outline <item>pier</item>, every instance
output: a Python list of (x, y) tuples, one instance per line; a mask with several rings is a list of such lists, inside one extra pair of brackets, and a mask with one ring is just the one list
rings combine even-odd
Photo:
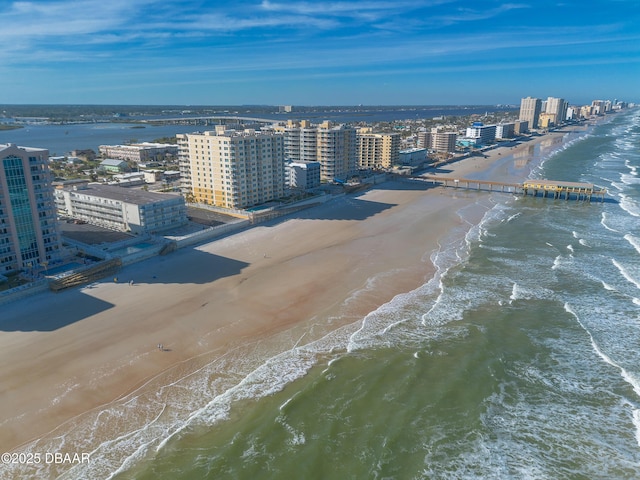
[(569, 199), (586, 201), (590, 202), (593, 196), (599, 197), (603, 203), (607, 190), (596, 188), (594, 184), (577, 182), (571, 182), (548, 180), (528, 180), (520, 184), (494, 181), (478, 180), (472, 179), (448, 177), (436, 175), (421, 175), (413, 178), (430, 181), (434, 183), (439, 183), (443, 186), (447, 187), (519, 194), (526, 196), (530, 194), (538, 197), (541, 193), (543, 198), (549, 198), (569, 200)]

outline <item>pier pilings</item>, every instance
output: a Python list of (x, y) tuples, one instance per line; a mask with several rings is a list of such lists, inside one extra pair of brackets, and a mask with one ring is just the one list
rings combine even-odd
[(518, 194), (525, 196), (531, 195), (537, 197), (560, 199), (591, 202), (592, 197), (600, 197), (603, 202), (606, 189), (597, 189), (593, 184), (576, 182), (569, 182), (549, 180), (530, 180), (521, 184), (493, 181), (448, 177), (436, 175), (422, 175), (414, 178), (431, 181), (433, 184), (438, 183), (446, 187), (469, 189)]

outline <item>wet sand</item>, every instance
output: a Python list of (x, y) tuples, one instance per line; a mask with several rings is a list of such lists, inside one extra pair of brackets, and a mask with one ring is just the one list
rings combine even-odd
[[(4, 452), (14, 450), (37, 438), (54, 437), (83, 416), (145, 387), (180, 365), (186, 374), (200, 356), (221, 357), (232, 349), (280, 334), (297, 326), (310, 341), (324, 329), (332, 329), (357, 320), (394, 297), (424, 283), (435, 272), (427, 254), (438, 249), (440, 239), (461, 222), (455, 211), (473, 202), (473, 196), (453, 195), (425, 183), (397, 180), (382, 184), (360, 195), (342, 197), (300, 213), (296, 217), (262, 225), (208, 244), (183, 250), (124, 268), (115, 283), (113, 278), (56, 294), (47, 292), (2, 307), (0, 319), (0, 385), (3, 407), (0, 413), (0, 446)], [(487, 172), (500, 160), (495, 179), (511, 181), (510, 165), (533, 145), (561, 133), (535, 138), (518, 146), (490, 150), (485, 157), (473, 157), (442, 166), (443, 175), (471, 176)], [(347, 299), (364, 290), (350, 305), (348, 317), (340, 313)], [(337, 315), (343, 320), (329, 326), (326, 320)], [(75, 452), (74, 445), (64, 445), (67, 451)], [(323, 325), (315, 334), (311, 325)], [(384, 281), (370, 282), (384, 274)]]

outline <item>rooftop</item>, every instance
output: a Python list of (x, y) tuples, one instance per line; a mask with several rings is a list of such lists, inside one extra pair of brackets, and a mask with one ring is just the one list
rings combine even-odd
[(136, 189), (92, 183), (85, 188), (76, 190), (76, 193), (100, 197), (137, 205), (143, 205), (155, 203), (181, 198), (178, 194), (151, 192), (140, 189)]

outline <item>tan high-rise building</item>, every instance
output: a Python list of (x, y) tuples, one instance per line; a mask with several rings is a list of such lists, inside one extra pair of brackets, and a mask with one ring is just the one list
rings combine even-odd
[(521, 99), (521, 105), (520, 110), (519, 119), (528, 121), (529, 128), (537, 128), (542, 107), (542, 101), (539, 99), (530, 97), (526, 97)]
[(344, 125), (333, 125), (327, 121), (315, 126), (308, 121), (295, 122), (290, 120), (286, 126), (275, 129), (284, 133), (284, 138), (285, 159), (297, 162), (319, 162), (321, 166), (321, 181), (343, 180), (357, 171), (358, 166), (356, 128)]
[(554, 125), (559, 125), (565, 122), (568, 104), (563, 98), (548, 97), (545, 108), (545, 113), (551, 115), (548, 117)]
[(280, 133), (268, 132), (225, 130), (224, 126), (218, 126), (215, 131), (177, 135), (183, 180), (183, 193), (191, 201), (233, 209), (243, 209), (283, 197), (285, 182), (284, 137)]
[(61, 260), (62, 254), (61, 240), (57, 227), (56, 209), (52, 184), (52, 175), (48, 167), (48, 150), (17, 146), (13, 144), (0, 145), (0, 274), (23, 270), (37, 270)]
[(360, 169), (386, 169), (398, 163), (401, 139), (399, 133), (358, 133), (357, 137), (358, 143), (358, 164)]
[(442, 153), (454, 153), (456, 148), (457, 132), (447, 132), (434, 128), (431, 133), (431, 149), (437, 152)]

